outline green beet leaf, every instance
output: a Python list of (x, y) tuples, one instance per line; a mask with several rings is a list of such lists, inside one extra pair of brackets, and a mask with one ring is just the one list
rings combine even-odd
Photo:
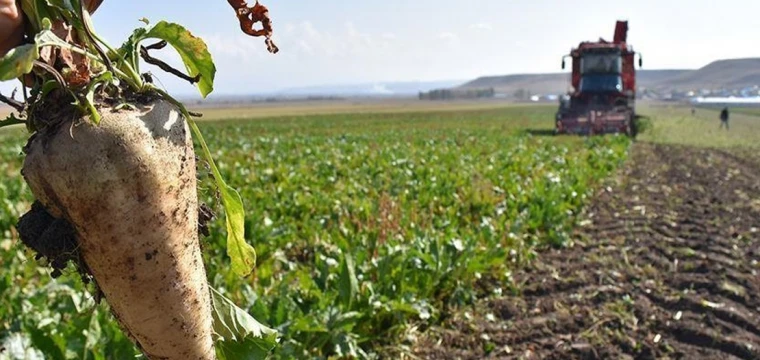
[(178, 24), (161, 21), (145, 33), (143, 39), (152, 38), (162, 39), (172, 46), (179, 54), (190, 76), (194, 77), (200, 74), (200, 80), (197, 85), (200, 92), (204, 98), (213, 91), (213, 85), (216, 69), (209, 51), (204, 41), (193, 35), (185, 28)]
[(341, 265), (341, 271), (339, 277), (339, 296), (344, 305), (350, 308), (358, 292), (358, 280), (356, 276), (354, 262), (352, 257), (348, 252), (344, 252), (344, 258)]

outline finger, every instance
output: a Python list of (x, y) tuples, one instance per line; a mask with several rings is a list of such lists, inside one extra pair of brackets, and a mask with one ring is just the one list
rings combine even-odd
[(0, 0), (0, 55), (4, 55), (8, 51), (19, 44), (23, 38), (23, 27), (22, 23), (23, 19), (16, 4), (16, 0)]
[(5, 32), (0, 35), (5, 35), (0, 42), (0, 56), (4, 56), (8, 51), (22, 43), (23, 37), (24, 32), (23, 27), (19, 26), (9, 32)]

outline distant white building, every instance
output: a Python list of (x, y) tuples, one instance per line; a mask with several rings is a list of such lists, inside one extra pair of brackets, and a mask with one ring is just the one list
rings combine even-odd
[(715, 106), (725, 106), (729, 105), (736, 106), (760, 106), (760, 97), (695, 97), (690, 100), (692, 105)]

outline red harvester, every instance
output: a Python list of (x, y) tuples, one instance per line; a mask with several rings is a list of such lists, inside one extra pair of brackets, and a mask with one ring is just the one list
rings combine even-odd
[[(565, 57), (572, 57), (572, 92), (561, 97), (559, 109), (556, 115), (556, 133), (592, 134), (623, 133), (636, 137), (635, 113), (636, 81), (634, 59), (636, 54), (627, 42), (628, 21), (617, 21), (613, 43), (600, 39), (596, 42), (583, 42), (562, 59), (562, 68), (565, 69)], [(639, 67), (642, 67), (642, 59), (639, 53)]]

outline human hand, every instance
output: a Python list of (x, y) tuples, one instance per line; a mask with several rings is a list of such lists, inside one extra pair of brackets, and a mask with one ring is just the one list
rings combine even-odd
[[(21, 9), (16, 0), (0, 0), (0, 56), (5, 55), (8, 51), (21, 43), (23, 39), (24, 31), (24, 17)], [(91, 14), (99, 7), (103, 0), (84, 0), (85, 7)]]
[(23, 17), (19, 8), (17, 5), (15, 0), (0, 0), (0, 55), (3, 55), (12, 48), (19, 44), (23, 38)]

